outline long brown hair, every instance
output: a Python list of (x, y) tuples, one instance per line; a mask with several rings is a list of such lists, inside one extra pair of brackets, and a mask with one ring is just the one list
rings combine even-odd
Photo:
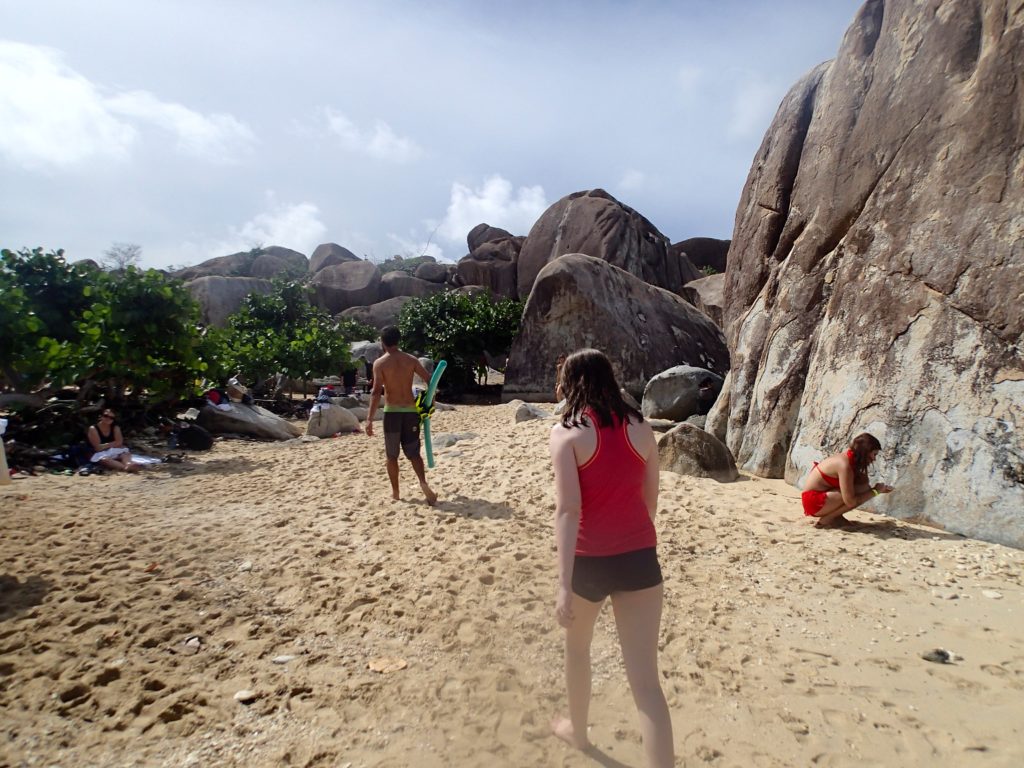
[(869, 433), (862, 433), (854, 437), (850, 444), (849, 448), (853, 454), (853, 462), (855, 474), (866, 476), (868, 467), (870, 463), (870, 452), (881, 450), (881, 445), (878, 439)]
[(584, 349), (573, 353), (566, 358), (561, 367), (560, 381), (566, 404), (560, 421), (564, 427), (576, 427), (588, 424), (584, 413), (588, 408), (595, 414), (599, 427), (611, 427), (618, 421), (624, 421), (632, 417), (643, 422), (643, 416), (624, 401), (610, 362), (601, 351), (594, 349)]

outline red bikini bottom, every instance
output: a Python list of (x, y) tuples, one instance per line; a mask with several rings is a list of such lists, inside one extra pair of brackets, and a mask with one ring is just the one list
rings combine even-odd
[(815, 490), (804, 490), (801, 497), (805, 516), (809, 516), (816, 517), (822, 510), (827, 500), (827, 492)]

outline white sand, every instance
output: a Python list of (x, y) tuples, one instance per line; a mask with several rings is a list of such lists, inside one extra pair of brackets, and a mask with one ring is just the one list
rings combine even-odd
[[(3, 571), (0, 581), (0, 669), (4, 765), (449, 766), (643, 765), (636, 718), (618, 653), (609, 610), (601, 617), (595, 642), (591, 738), (601, 750), (598, 763), (548, 736), (548, 721), (564, 708), (560, 632), (552, 616), (554, 587), (553, 492), (546, 446), (550, 422), (513, 423), (508, 407), (467, 407), (435, 415), (433, 432), (479, 434), (441, 451), (430, 479), (443, 500), (427, 508), (403, 459), (404, 502), (392, 503), (383, 466), (383, 439), (356, 435), (306, 444), (222, 442), (193, 461), (128, 476), (28, 478), (0, 489)], [(681, 766), (1024, 766), (1024, 553), (857, 511), (855, 530), (817, 531), (802, 516), (796, 491), (783, 483), (749, 478), (727, 485), (663, 473), (659, 537), (667, 588), (661, 662)], [(919, 657), (931, 648), (951, 649), (963, 659), (943, 666)], [(404, 660), (407, 668), (377, 674), (367, 664), (380, 658)], [(233, 699), (244, 688), (259, 696), (247, 706)]]

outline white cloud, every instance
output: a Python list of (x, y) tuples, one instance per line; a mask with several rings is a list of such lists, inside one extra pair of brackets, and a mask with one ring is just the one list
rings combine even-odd
[(734, 139), (755, 138), (763, 134), (768, 128), (781, 101), (784, 90), (778, 83), (761, 80), (755, 77), (741, 82), (734, 95), (728, 129), (728, 136)]
[(269, 210), (260, 213), (239, 227), (229, 227), (229, 236), (202, 247), (205, 254), (202, 258), (209, 258), (262, 246), (278, 245), (298, 251), (309, 256), (318, 244), (324, 243), (327, 229), (321, 220), (318, 206), (309, 202), (281, 205), (273, 204), (273, 194), (269, 193), (272, 205)]
[(251, 129), (228, 114), (203, 115), (180, 104), (165, 102), (145, 90), (109, 94), (64, 63), (61, 52), (49, 48), (0, 41), (0, 154), (15, 164), (30, 168), (66, 168), (94, 159), (126, 160), (140, 137), (139, 124), (155, 124), (176, 136), (178, 148), (182, 152), (218, 161), (229, 160), (256, 140)]
[(344, 115), (329, 108), (324, 108), (323, 113), (329, 131), (339, 137), (343, 147), (349, 151), (367, 155), (379, 159), (399, 163), (404, 163), (415, 159), (423, 153), (420, 147), (411, 139), (397, 135), (387, 123), (381, 120), (376, 121), (372, 130), (362, 130)]
[(474, 190), (457, 182), (452, 185), (450, 203), (445, 217), (438, 227), (439, 234), (447, 240), (464, 242), (470, 230), (481, 223), (505, 229), (516, 235), (525, 235), (548, 206), (543, 188), (539, 186), (521, 187), (513, 194), (512, 183), (497, 174), (487, 179), (482, 186)]
[(646, 180), (645, 174), (640, 171), (633, 169), (629, 169), (624, 173), (617, 186), (617, 189), (626, 192), (636, 191), (642, 187)]
[(63, 64), (61, 54), (52, 49), (4, 41), (0, 41), (0, 153), (12, 163), (29, 168), (60, 168), (74, 165), (93, 157), (120, 160), (126, 159), (138, 135), (134, 127), (116, 118), (106, 109), (101, 95), (92, 83)]
[(204, 115), (176, 103), (164, 102), (146, 91), (132, 91), (106, 99), (105, 104), (112, 113), (148, 122), (177, 136), (178, 149), (184, 153), (220, 162), (228, 162), (249, 149), (257, 139), (248, 126), (229, 114), (219, 113)]

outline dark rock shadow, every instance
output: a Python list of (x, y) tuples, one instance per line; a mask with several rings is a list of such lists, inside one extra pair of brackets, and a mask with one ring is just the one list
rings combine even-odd
[(493, 502), (457, 495), (452, 497), (439, 499), (434, 508), (439, 511), (453, 513), (461, 517), (472, 519), (509, 519), (512, 515), (511, 506), (506, 502)]
[(5, 621), (28, 609), (41, 604), (45, 596), (51, 589), (52, 583), (39, 576), (30, 576), (23, 582), (15, 576), (8, 574), (0, 575), (0, 621)]
[(149, 467), (143, 475), (153, 478), (171, 476), (171, 477), (192, 476), (203, 474), (215, 474), (222, 475), (243, 474), (253, 471), (259, 464), (248, 458), (237, 457), (233, 458), (202, 459), (191, 455), (187, 455), (180, 463), (163, 463)]
[(944, 531), (940, 529), (911, 527), (903, 523), (912, 522), (893, 519), (866, 521), (850, 520), (847, 525), (828, 530), (834, 530), (848, 533), (869, 534), (881, 539), (900, 539), (911, 541), (929, 539), (935, 539), (949, 541), (961, 541), (969, 538), (961, 535)]

